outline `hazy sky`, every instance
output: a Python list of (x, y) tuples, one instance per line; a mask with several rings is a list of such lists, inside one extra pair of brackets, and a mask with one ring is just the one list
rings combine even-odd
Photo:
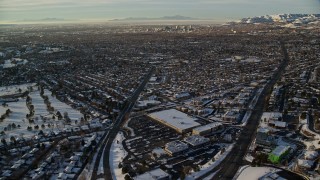
[(78, 20), (107, 20), (116, 18), (135, 17), (154, 17), (180, 15), (206, 19), (217, 19), (221, 20), (238, 19), (245, 17), (258, 16), (268, 14), (295, 13), (320, 13), (320, 0), (0, 0), (0, 22), (28, 20), (34, 20), (48, 18), (60, 18)]

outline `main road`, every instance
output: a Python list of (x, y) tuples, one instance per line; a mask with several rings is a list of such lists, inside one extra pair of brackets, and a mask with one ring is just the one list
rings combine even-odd
[(251, 116), (249, 117), (247, 125), (243, 129), (238, 140), (231, 151), (222, 162), (218, 166), (202, 176), (198, 179), (202, 179), (215, 172), (217, 172), (212, 179), (232, 179), (235, 175), (240, 167), (246, 164), (243, 159), (244, 158), (251, 143), (255, 137), (255, 133), (257, 128), (264, 109), (264, 107), (267, 102), (266, 97), (270, 95), (275, 84), (282, 75), (285, 69), (288, 64), (289, 59), (287, 51), (283, 42), (280, 40), (280, 44), (282, 51), (284, 57), (279, 66), (277, 71), (273, 75), (271, 79), (265, 86), (258, 99), (255, 107), (253, 108)]
[(153, 66), (145, 76), (144, 79), (133, 93), (130, 98), (127, 99), (124, 106), (122, 110), (113, 124), (112, 128), (109, 131), (106, 137), (103, 142), (103, 145), (101, 146), (96, 159), (94, 166), (91, 180), (96, 180), (98, 177), (97, 172), (101, 158), (102, 153), (103, 155), (103, 162), (104, 176), (103, 174), (104, 179), (109, 180), (113, 179), (109, 162), (109, 154), (112, 143), (120, 129), (123, 123), (129, 115), (132, 109), (140, 94), (151, 77), (155, 69)]

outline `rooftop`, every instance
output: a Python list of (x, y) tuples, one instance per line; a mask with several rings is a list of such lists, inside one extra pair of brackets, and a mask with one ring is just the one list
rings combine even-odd
[(194, 130), (200, 132), (212, 129), (213, 128), (217, 127), (222, 125), (222, 123), (218, 122), (214, 122), (209, 124), (208, 124), (194, 128)]
[(188, 149), (188, 145), (178, 140), (174, 141), (173, 141), (166, 144), (165, 147), (167, 150), (173, 153), (182, 151)]
[(200, 125), (199, 123), (194, 120), (198, 120), (197, 119), (187, 115), (188, 114), (186, 114), (174, 109), (168, 109), (170, 110), (165, 110), (149, 114), (149, 116), (155, 119), (171, 126), (180, 130), (188, 129)]
[(289, 151), (290, 146), (286, 146), (280, 145), (281, 146), (277, 146), (272, 152), (272, 154), (273, 154), (277, 156), (279, 156), (286, 152), (288, 149)]
[(206, 138), (202, 136), (196, 135), (191, 135), (193, 136), (189, 136), (184, 139), (184, 141), (192, 145), (193, 146), (195, 146), (203, 144), (209, 141), (209, 138)]
[(268, 133), (270, 130), (266, 128), (260, 127), (260, 129), (259, 127), (257, 131), (261, 133)]
[(146, 172), (143, 174), (137, 176), (132, 179), (136, 180), (155, 180), (167, 177), (169, 177), (169, 174), (159, 168), (157, 169), (156, 169)]

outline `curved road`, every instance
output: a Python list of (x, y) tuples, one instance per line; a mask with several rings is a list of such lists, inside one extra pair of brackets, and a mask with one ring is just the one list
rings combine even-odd
[(152, 67), (139, 86), (134, 92), (130, 98), (129, 97), (122, 111), (121, 112), (118, 116), (112, 127), (106, 137), (98, 153), (98, 155), (95, 162), (92, 175), (91, 180), (95, 180), (98, 178), (97, 173), (102, 154), (103, 154), (103, 160), (104, 176), (103, 174), (104, 179), (113, 179), (111, 170), (109, 162), (109, 154), (112, 143), (120, 129), (121, 129), (121, 126), (126, 119), (129, 115), (132, 109), (140, 94), (151, 77), (156, 67)]

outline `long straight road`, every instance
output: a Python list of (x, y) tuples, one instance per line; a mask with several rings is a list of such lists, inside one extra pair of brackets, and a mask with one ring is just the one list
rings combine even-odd
[(103, 147), (102, 145), (99, 152), (98, 151), (98, 156), (95, 162), (94, 169), (92, 175), (92, 180), (96, 180), (98, 178), (97, 176), (97, 172), (101, 158), (101, 157), (103, 153), (103, 160), (104, 176), (103, 174), (104, 179), (108, 180), (109, 179), (113, 179), (109, 162), (109, 154), (112, 143), (120, 129), (122, 124), (129, 115), (132, 109), (140, 94), (151, 77), (155, 69), (153, 66), (138, 87), (134, 92), (130, 98), (128, 98), (123, 109), (117, 118), (109, 132), (103, 143)]
[(212, 170), (198, 179), (202, 179), (207, 176), (214, 172), (218, 171), (212, 179), (232, 179), (240, 167), (246, 163), (243, 160), (251, 143), (255, 137), (255, 133), (257, 128), (264, 109), (264, 105), (266, 104), (266, 97), (271, 94), (273, 87), (277, 81), (283, 73), (288, 63), (289, 59), (287, 51), (283, 42), (280, 40), (280, 45), (283, 53), (284, 59), (280, 64), (277, 71), (272, 78), (266, 85), (258, 99), (256, 105), (253, 109), (251, 116), (249, 117), (247, 125), (243, 129), (239, 138), (231, 152), (229, 153), (222, 163)]

